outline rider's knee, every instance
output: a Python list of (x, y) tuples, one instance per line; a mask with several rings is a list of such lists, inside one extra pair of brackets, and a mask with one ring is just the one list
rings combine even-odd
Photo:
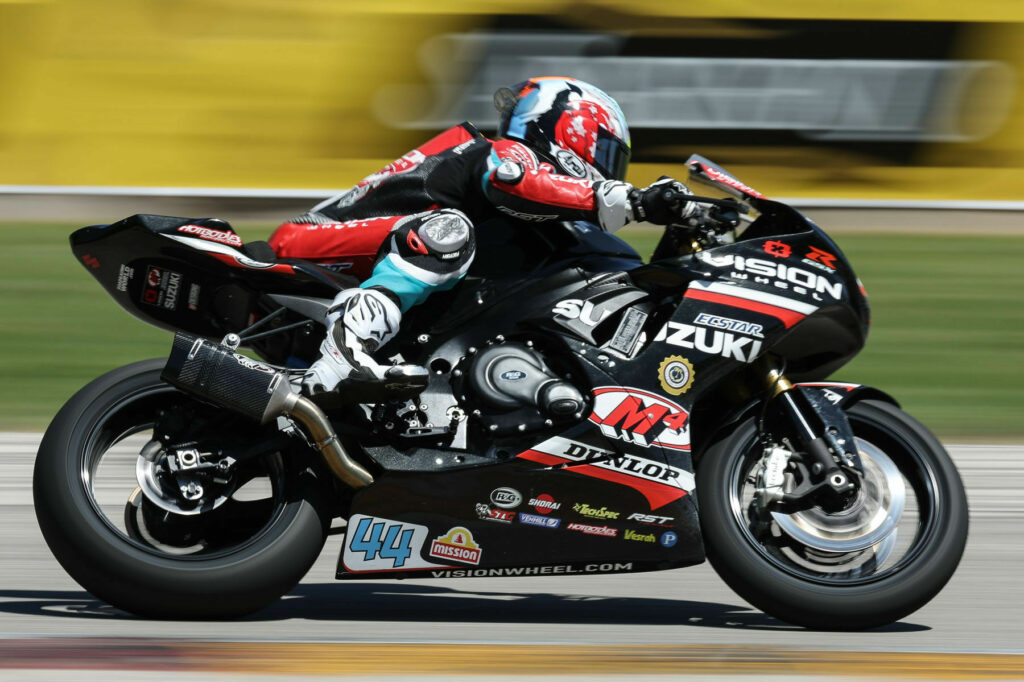
[(361, 286), (385, 288), (400, 298), (402, 310), (407, 310), (425, 300), (430, 293), (454, 286), (467, 272), (475, 254), (475, 237), (472, 223), (463, 212), (453, 209), (442, 209), (406, 216), (394, 225), (390, 238), (383, 244), (372, 277)]
[(394, 225), (387, 255), (396, 257), (405, 263), (430, 273), (425, 279), (440, 284), (463, 276), (475, 254), (475, 237), (473, 225), (465, 214), (455, 209), (442, 209), (408, 216)]

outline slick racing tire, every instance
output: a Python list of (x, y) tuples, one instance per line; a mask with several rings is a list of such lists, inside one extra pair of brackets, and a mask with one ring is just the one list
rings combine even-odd
[(758, 502), (755, 491), (764, 451), (752, 419), (707, 450), (698, 465), (697, 478), (701, 523), (710, 562), (727, 584), (749, 603), (778, 619), (813, 629), (854, 630), (883, 626), (905, 617), (931, 600), (953, 575), (964, 549), (968, 531), (968, 505), (960, 477), (944, 448), (925, 427), (890, 403), (866, 400), (846, 409), (866, 475), (854, 509), (832, 514), (817, 507), (787, 514)]
[[(264, 427), (194, 399), (160, 380), (164, 360), (149, 360), (122, 367), (96, 379), (71, 398), (58, 413), (44, 435), (35, 464), (33, 492), (38, 522), (48, 545), (61, 565), (82, 587), (113, 606), (144, 617), (184, 619), (230, 618), (253, 612), (273, 602), (299, 582), (320, 553), (329, 527), (325, 487), (306, 457), (305, 443), (296, 452), (264, 452), (253, 438)], [(191, 428), (200, 435), (184, 452), (230, 452), (232, 456), (214, 476), (190, 478), (196, 508), (175, 508), (189, 501), (159, 500), (157, 485), (143, 494), (140, 470), (165, 472), (164, 467), (146, 468), (158, 457), (140, 458), (140, 444), (158, 450), (162, 419), (183, 428)]]

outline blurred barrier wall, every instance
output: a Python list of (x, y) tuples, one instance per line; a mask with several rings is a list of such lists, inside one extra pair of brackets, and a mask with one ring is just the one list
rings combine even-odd
[(633, 182), (646, 183), (664, 172), (682, 175), (681, 162), (694, 150), (723, 163), (750, 184), (774, 196), (995, 200), (1024, 200), (1024, 3), (1012, 0), (822, 3), (810, 0), (715, 0), (702, 3), (667, 3), (655, 0), (363, 2), (336, 0), (0, 0), (0, 185), (80, 185), (287, 188), (338, 188), (352, 184), (439, 129), (467, 118), (493, 126), (492, 91), (531, 75), (564, 74), (591, 80), (619, 98), (634, 130)]

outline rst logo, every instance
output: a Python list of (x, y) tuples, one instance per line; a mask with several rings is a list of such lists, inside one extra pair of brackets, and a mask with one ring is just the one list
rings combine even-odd
[(642, 523), (660, 525), (668, 525), (673, 521), (673, 517), (639, 513), (634, 513), (629, 515), (628, 520), (636, 521)]
[(753, 361), (761, 351), (762, 341), (746, 336), (669, 321), (658, 333), (654, 340), (655, 342), (662, 341), (668, 344), (713, 355), (717, 355), (747, 363)]
[(647, 392), (632, 388), (601, 387), (594, 390), (594, 409), (588, 420), (600, 426), (602, 432), (608, 437), (621, 439), (644, 446), (656, 445), (679, 450), (690, 450), (690, 438), (687, 423), (690, 414), (681, 407), (668, 400)]

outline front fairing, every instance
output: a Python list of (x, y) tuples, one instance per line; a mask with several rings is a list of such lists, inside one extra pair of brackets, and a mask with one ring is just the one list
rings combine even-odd
[[(714, 321), (725, 332), (750, 325), (763, 330), (745, 349), (727, 352), (735, 361), (747, 357), (754, 346), (759, 353), (770, 351), (786, 362), (786, 372), (796, 380), (824, 378), (850, 360), (864, 346), (871, 316), (866, 296), (848, 260), (831, 238), (812, 222), (788, 206), (767, 200), (752, 200), (762, 214), (732, 243), (685, 255), (664, 259), (630, 272), (631, 278), (642, 288), (657, 296), (672, 296), (679, 306), (672, 311), (670, 325), (692, 325), (699, 314), (730, 319), (737, 324)], [(714, 375), (730, 369), (717, 367)]]

